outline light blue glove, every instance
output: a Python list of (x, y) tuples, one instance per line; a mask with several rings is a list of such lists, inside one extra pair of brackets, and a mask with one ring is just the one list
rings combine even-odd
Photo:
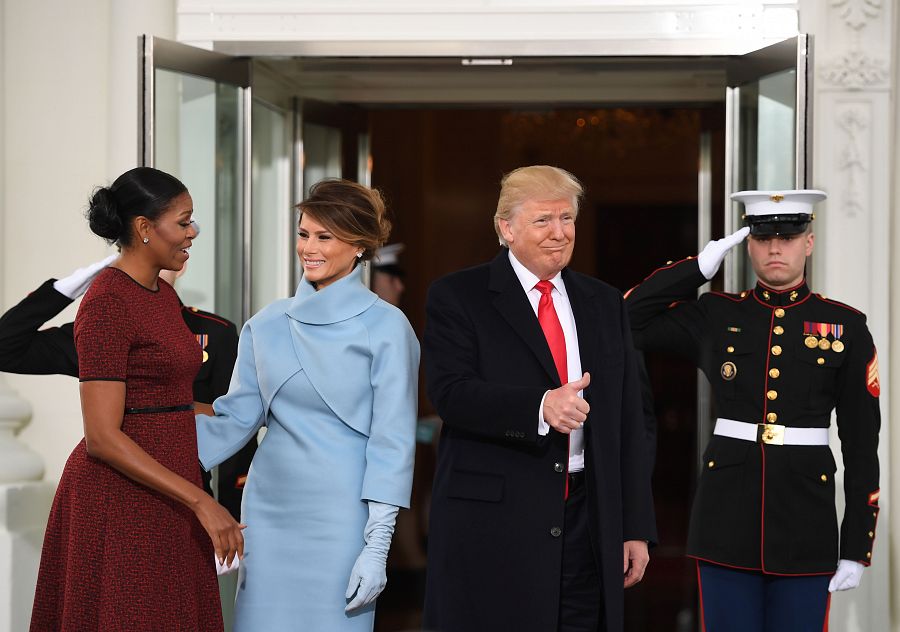
[(365, 545), (353, 566), (345, 596), (348, 600), (352, 599), (345, 608), (345, 613), (372, 604), (386, 586), (387, 580), (385, 566), (399, 507), (374, 501), (368, 501), (369, 517), (364, 530)]

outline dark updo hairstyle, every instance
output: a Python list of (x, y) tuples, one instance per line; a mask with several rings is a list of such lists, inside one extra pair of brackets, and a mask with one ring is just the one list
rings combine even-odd
[(116, 243), (123, 248), (129, 247), (133, 241), (132, 218), (143, 216), (154, 222), (170, 205), (174, 199), (187, 191), (185, 185), (172, 175), (150, 167), (138, 167), (125, 172), (108, 187), (99, 187), (92, 193), (86, 215), (92, 232), (112, 243)]
[(301, 215), (307, 214), (333, 234), (337, 239), (363, 249), (362, 260), (371, 260), (377, 249), (384, 244), (390, 234), (391, 222), (387, 219), (385, 202), (379, 191), (348, 180), (338, 179), (325, 179), (313, 185), (307, 198), (297, 205)]

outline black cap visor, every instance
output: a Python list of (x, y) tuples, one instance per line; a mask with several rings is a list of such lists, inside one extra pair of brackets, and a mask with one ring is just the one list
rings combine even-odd
[(783, 214), (781, 215), (762, 215), (746, 216), (746, 221), (750, 229), (750, 234), (756, 236), (768, 236), (793, 235), (802, 233), (806, 230), (811, 218), (810, 214)]

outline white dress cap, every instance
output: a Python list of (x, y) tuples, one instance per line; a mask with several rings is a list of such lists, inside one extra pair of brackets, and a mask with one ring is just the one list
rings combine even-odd
[(827, 198), (826, 193), (820, 190), (781, 190), (779, 191), (742, 191), (731, 194), (731, 199), (744, 203), (746, 212), (748, 218), (772, 215), (780, 216), (801, 214), (812, 215), (814, 204)]

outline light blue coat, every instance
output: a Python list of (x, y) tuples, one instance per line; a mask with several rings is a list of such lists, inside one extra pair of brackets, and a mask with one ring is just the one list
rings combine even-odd
[(372, 630), (374, 607), (346, 616), (344, 595), (354, 561), (364, 545), (363, 531), (367, 517), (367, 499), (408, 508), (412, 483), (417, 397), (419, 345), (406, 318), (398, 309), (381, 300), (361, 283), (361, 269), (318, 291), (304, 279), (294, 298), (274, 302), (248, 321), (241, 332), (237, 362), (228, 393), (214, 402), (215, 417), (197, 415), (198, 446), (201, 463), (208, 469), (230, 457), (265, 425), (267, 430), (253, 461), (243, 494), (242, 521), (247, 525), (235, 612), (235, 630)]

